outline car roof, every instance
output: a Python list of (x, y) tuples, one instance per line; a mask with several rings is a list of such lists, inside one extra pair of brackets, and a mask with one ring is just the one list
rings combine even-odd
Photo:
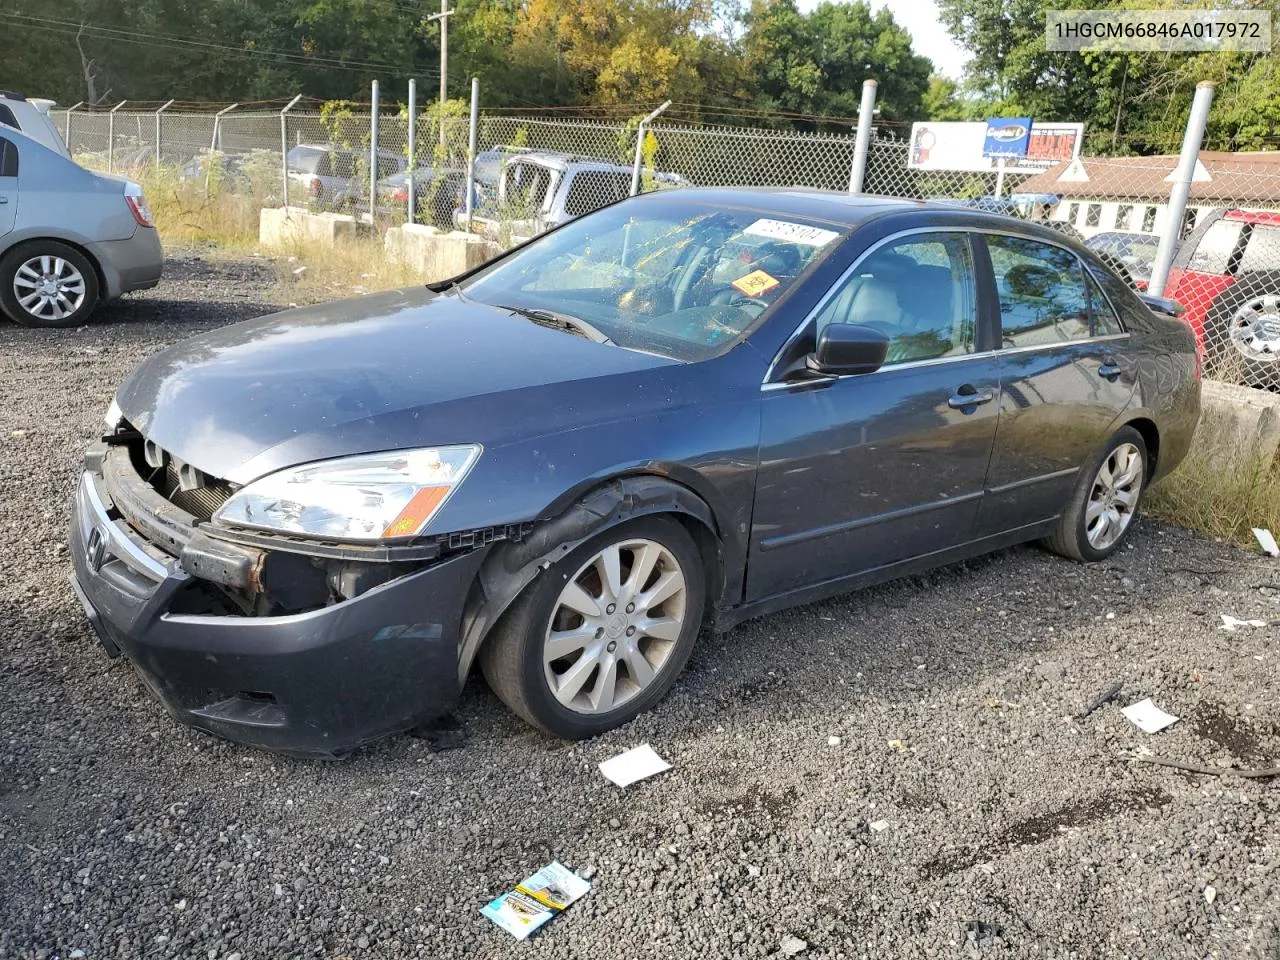
[(1232, 209), (1227, 211), (1224, 215), (1224, 219), (1233, 221), (1260, 224), (1271, 224), (1280, 225), (1280, 213), (1248, 211)]

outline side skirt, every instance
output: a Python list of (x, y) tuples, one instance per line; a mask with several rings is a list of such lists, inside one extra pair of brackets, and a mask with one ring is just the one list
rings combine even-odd
[(949, 564), (1048, 536), (1056, 525), (1058, 518), (1054, 517), (995, 535), (970, 541), (962, 544), (795, 590), (720, 611), (715, 621), (715, 629), (722, 633), (748, 620), (774, 613), (795, 606), (820, 601), (892, 580), (921, 573)]

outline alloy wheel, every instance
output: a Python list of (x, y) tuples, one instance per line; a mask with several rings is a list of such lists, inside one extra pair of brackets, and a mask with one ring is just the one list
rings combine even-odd
[(684, 626), (687, 601), (685, 574), (670, 549), (649, 539), (629, 539), (606, 546), (569, 578), (557, 599), (545, 635), (543, 653), (545, 676), (551, 693), (562, 706), (581, 714), (603, 714), (623, 706), (650, 686), (671, 657)]
[(1265, 294), (1242, 304), (1231, 317), (1229, 334), (1231, 342), (1239, 353), (1250, 360), (1273, 362), (1280, 358), (1280, 295)]
[(1133, 443), (1122, 443), (1112, 450), (1101, 466), (1094, 480), (1085, 514), (1086, 535), (1091, 546), (1098, 550), (1107, 550), (1121, 538), (1131, 523), (1138, 504), (1144, 477), (1145, 467), (1142, 454)]
[(53, 255), (40, 255), (29, 259), (19, 266), (14, 276), (13, 288), (18, 304), (31, 316), (44, 320), (62, 320), (75, 313), (83, 305), (86, 294), (85, 278), (69, 260)]

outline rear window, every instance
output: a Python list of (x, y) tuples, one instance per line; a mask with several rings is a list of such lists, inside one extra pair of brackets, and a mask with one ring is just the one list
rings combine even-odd
[(564, 212), (573, 217), (578, 217), (627, 197), (631, 192), (631, 176), (625, 173), (606, 170), (584, 170), (575, 174), (569, 185), (569, 192), (564, 199)]
[(322, 162), (328, 157), (325, 152), (311, 148), (295, 147), (287, 153), (287, 161), (289, 169), (308, 174), (322, 174)]
[(1228, 265), (1238, 242), (1243, 223), (1222, 219), (1212, 224), (1201, 238), (1188, 263), (1187, 269), (1194, 272), (1222, 275), (1228, 273)]
[(1252, 229), (1248, 243), (1239, 263), (1239, 272), (1268, 271), (1280, 270), (1280, 226), (1255, 224)]
[(21, 131), (21, 127), (10, 107), (0, 102), (0, 124), (4, 124)]

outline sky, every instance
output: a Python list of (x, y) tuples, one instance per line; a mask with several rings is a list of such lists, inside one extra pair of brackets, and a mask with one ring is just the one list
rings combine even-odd
[[(937, 8), (934, 0), (869, 0), (874, 11), (887, 7), (899, 24), (905, 27), (912, 37), (912, 45), (915, 52), (931, 59), (937, 72), (956, 80), (960, 80), (964, 65), (969, 55), (955, 43), (937, 18)], [(800, 9), (807, 12), (818, 5), (819, 0), (799, 0)]]

